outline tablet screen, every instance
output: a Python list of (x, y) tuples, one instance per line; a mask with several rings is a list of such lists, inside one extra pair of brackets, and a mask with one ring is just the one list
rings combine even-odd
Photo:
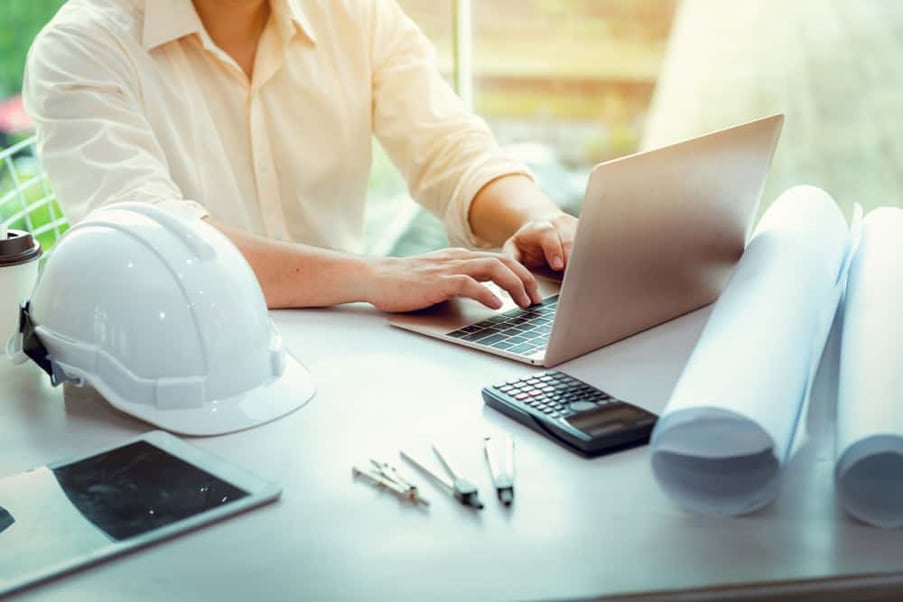
[(245, 498), (249, 493), (145, 441), (139, 441), (68, 463), (46, 466), (0, 479), (0, 593), (33, 577), (51, 573), (111, 554), (111, 549), (127, 548), (137, 540), (152, 538), (151, 532)]
[(123, 540), (195, 515), (212, 508), (245, 497), (247, 493), (144, 441), (138, 442), (53, 469), (54, 475), (66, 497), (85, 518), (114, 540)]

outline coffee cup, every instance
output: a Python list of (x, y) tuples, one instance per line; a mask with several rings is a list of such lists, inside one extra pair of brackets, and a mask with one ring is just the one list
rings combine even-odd
[(7, 229), (6, 225), (0, 224), (0, 357), (12, 335), (18, 331), (19, 323), (19, 305), (29, 298), (38, 276), (38, 260), (42, 253), (39, 242), (29, 233), (21, 230)]

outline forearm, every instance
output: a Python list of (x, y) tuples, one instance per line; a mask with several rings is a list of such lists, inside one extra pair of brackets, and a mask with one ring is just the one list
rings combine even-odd
[(447, 249), (420, 256), (400, 258), (388, 257), (359, 257), (304, 245), (268, 240), (211, 222), (237, 246), (254, 270), (270, 308), (330, 306), (348, 302), (365, 301), (384, 311), (397, 312), (422, 309), (458, 296), (472, 298), (492, 308), (498, 308), (503, 303), (487, 288), (478, 282), (493, 281), (507, 291), (517, 303), (525, 307), (540, 300), (535, 280), (525, 268), (514, 260), (494, 253), (473, 252), (462, 249)]
[(321, 307), (359, 301), (368, 301), (368, 283), (373, 266), (370, 259), (306, 245), (265, 239), (215, 222), (207, 218), (208, 222), (227, 236), (240, 250), (254, 271), (265, 297), (268, 307), (273, 308), (304, 307)]
[(563, 213), (550, 199), (544, 195), (530, 178), (520, 175), (509, 175), (493, 180), (479, 191), (471, 204), (468, 218), (470, 226), (476, 236), (496, 246), (500, 246), (520, 228), (527, 223), (533, 221), (551, 220)]

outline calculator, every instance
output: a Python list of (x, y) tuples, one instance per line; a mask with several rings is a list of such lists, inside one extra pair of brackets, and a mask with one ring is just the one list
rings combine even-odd
[(483, 401), (489, 406), (509, 416), (582, 456), (593, 457), (648, 443), (657, 415), (614, 397), (602, 390), (560, 371), (552, 370), (482, 388)]

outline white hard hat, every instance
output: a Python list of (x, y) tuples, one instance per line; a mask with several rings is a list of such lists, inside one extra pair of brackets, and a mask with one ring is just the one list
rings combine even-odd
[[(309, 372), (286, 350), (267, 313), (267, 307), (255, 275), (237, 248), (219, 231), (202, 221), (184, 219), (145, 203), (118, 203), (98, 210), (68, 230), (56, 244), (45, 265), (23, 314), (19, 341), (27, 354), (49, 371), (55, 384), (66, 380), (93, 385), (114, 407), (167, 430), (189, 435), (213, 435), (244, 429), (271, 421), (303, 405), (315, 393)], [(47, 350), (45, 359), (34, 353), (34, 345)]]

